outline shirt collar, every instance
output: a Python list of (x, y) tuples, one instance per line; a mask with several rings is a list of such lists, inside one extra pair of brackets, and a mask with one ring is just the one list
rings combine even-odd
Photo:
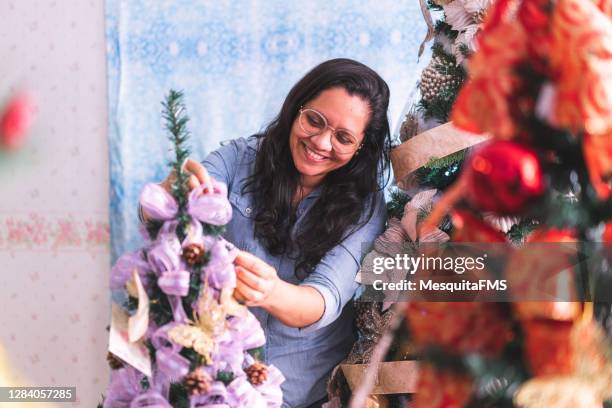
[(319, 197), (321, 193), (322, 189), (322, 185), (319, 185), (308, 194), (305, 198), (306, 199)]

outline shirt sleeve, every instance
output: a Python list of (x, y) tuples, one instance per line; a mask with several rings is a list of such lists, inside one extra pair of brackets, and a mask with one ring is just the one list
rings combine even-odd
[(231, 182), (232, 182), (241, 153), (245, 149), (246, 142), (244, 138), (240, 138), (221, 142), (219, 148), (209, 153), (208, 155), (202, 163), (207, 170), (211, 177), (226, 184), (229, 192)]
[(324, 300), (325, 308), (322, 317), (316, 322), (299, 330), (306, 332), (310, 332), (329, 325), (338, 318), (347, 302), (351, 300), (359, 285), (355, 280), (356, 275), (360, 267), (362, 257), (371, 249), (373, 243), (378, 236), (383, 233), (386, 221), (386, 207), (383, 191), (376, 193), (375, 207), (371, 219), (365, 224), (346, 238), (324, 256), (313, 272), (308, 275), (300, 285), (313, 287), (320, 292)]

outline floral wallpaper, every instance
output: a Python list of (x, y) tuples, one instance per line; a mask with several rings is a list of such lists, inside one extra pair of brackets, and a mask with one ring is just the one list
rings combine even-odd
[[(95, 407), (108, 382), (108, 367), (105, 360), (108, 338), (106, 329), (110, 316), (108, 280), (110, 261), (106, 75), (103, 1), (3, 0), (0, 5), (0, 107), (16, 92), (28, 91), (34, 104), (34, 121), (24, 145), (14, 152), (0, 152), (0, 340), (0, 384), (4, 386), (76, 386), (77, 401), (68, 404), (38, 403), (20, 403), (19, 407)], [(0, 407), (16, 405), (0, 402)]]

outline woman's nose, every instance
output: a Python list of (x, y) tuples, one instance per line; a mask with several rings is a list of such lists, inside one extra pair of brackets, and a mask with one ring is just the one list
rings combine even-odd
[(328, 152), (332, 151), (332, 144), (333, 130), (328, 127), (321, 133), (317, 135), (311, 137), (311, 143), (313, 143), (318, 150)]

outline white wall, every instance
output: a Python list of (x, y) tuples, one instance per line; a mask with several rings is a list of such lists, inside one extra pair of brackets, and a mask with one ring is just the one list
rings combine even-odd
[[(0, 0), (0, 101), (5, 101), (13, 87), (28, 87), (37, 103), (38, 117), (27, 145), (14, 155), (0, 154), (0, 385), (76, 386), (78, 399), (72, 406), (95, 407), (108, 381), (108, 369), (105, 361), (109, 304), (108, 279), (109, 268), (107, 111), (103, 0)], [(56, 406), (52, 404), (31, 404), (36, 407)]]

